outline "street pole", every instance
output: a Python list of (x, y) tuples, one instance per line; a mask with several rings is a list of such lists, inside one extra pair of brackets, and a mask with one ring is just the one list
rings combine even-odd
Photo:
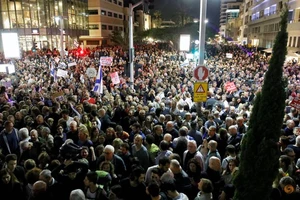
[(143, 0), (133, 5), (130, 2), (129, 7), (129, 55), (130, 73), (130, 85), (133, 90), (134, 86), (134, 54), (133, 37), (133, 9), (142, 4), (144, 2)]
[(200, 8), (199, 25), (199, 62), (199, 66), (203, 66), (204, 65), (204, 61), (205, 43), (205, 39), (206, 23), (205, 24), (206, 16), (207, 4), (207, 0), (200, 0)]
[(64, 22), (64, 20), (63, 16), (61, 16), (59, 17), (60, 21), (60, 43), (61, 49), (60, 54), (62, 58), (64, 57), (65, 53), (64, 47), (63, 42), (64, 44), (63, 37)]

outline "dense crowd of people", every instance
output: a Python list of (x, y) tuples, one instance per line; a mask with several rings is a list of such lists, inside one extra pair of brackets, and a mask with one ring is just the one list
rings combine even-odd
[[(191, 199), (200, 200), (232, 199), (235, 189), (232, 181), (238, 170), (240, 149), (243, 137), (246, 134), (255, 96), (261, 89), (270, 56), (244, 47), (232, 45), (211, 45), (206, 47), (207, 57), (206, 65), (210, 71), (208, 82), (209, 88), (207, 101), (202, 103), (193, 103), (193, 97), (195, 80), (193, 76), (194, 63), (186, 59), (186, 54), (156, 45), (142, 45), (136, 47), (134, 82), (132, 86), (128, 74), (128, 54), (119, 47), (99, 47), (86, 50), (84, 55), (77, 54), (78, 50), (69, 51), (67, 56), (61, 58), (58, 51), (40, 51), (33, 53), (24, 53), (22, 59), (13, 61), (17, 71), (13, 74), (1, 74), (0, 107), (0, 147), (1, 151), (0, 168), (0, 189), (1, 199), (36, 200), (40, 199), (83, 200), (101, 199), (120, 200), (160, 199), (183, 200)], [(270, 198), (274, 200), (299, 198), (298, 187), (300, 183), (300, 140), (299, 109), (289, 105), (294, 98), (300, 98), (300, 67), (296, 61), (286, 62), (284, 69), (284, 75), (288, 83), (286, 90), (286, 107), (282, 135), (278, 140), (278, 146), (281, 152), (278, 175), (273, 185), (273, 191)], [(98, 72), (100, 60), (104, 55), (114, 58), (111, 65), (102, 67), (104, 89), (102, 94), (93, 91), (96, 77), (92, 77), (86, 72), (93, 68)], [(120, 80), (115, 85), (111, 76), (116, 71)], [(68, 73), (63, 76), (57, 76), (58, 69)], [(226, 83), (233, 83), (234, 87), (228, 88)], [(233, 57), (227, 58), (225, 53), (231, 53)], [(0, 57), (2, 63), (11, 62)]]

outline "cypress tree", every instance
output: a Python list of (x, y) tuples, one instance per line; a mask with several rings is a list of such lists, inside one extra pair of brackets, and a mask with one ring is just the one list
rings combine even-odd
[(261, 93), (258, 94), (256, 98), (250, 120), (249, 128), (243, 139), (241, 153), (239, 171), (234, 181), (234, 183), (236, 190), (234, 198), (236, 200), (265, 200), (269, 199), (272, 188), (272, 183), (278, 173), (279, 161), (280, 152), (277, 143), (279, 139), (283, 121), (285, 102), (285, 90), (286, 82), (283, 78), (283, 67), (287, 50), (287, 44), (288, 34), (286, 30), (287, 28), (287, 22), (288, 10), (286, 5), (281, 15), (280, 30), (276, 37), (272, 57), (269, 63), (270, 64), (269, 68), (264, 77), (264, 82)]

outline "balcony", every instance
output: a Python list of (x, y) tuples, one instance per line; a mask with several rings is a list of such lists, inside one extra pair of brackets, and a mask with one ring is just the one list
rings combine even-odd
[(288, 32), (291, 31), (300, 31), (300, 19), (297, 21), (293, 21), (293, 22), (288, 24), (287, 30)]
[(249, 22), (250, 26), (252, 24), (261, 23), (261, 22), (269, 20), (280, 17), (280, 12), (278, 11), (273, 11), (275, 12), (271, 12), (269, 13), (258, 17), (250, 20)]

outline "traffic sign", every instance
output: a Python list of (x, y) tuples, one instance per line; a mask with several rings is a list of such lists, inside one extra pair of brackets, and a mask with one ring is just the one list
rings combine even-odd
[(209, 74), (209, 71), (207, 67), (203, 66), (199, 66), (195, 68), (194, 71), (194, 78), (199, 81), (203, 81), (207, 79)]
[(194, 102), (206, 102), (207, 98), (208, 84), (207, 82), (196, 82), (198, 83), (194, 83)]

